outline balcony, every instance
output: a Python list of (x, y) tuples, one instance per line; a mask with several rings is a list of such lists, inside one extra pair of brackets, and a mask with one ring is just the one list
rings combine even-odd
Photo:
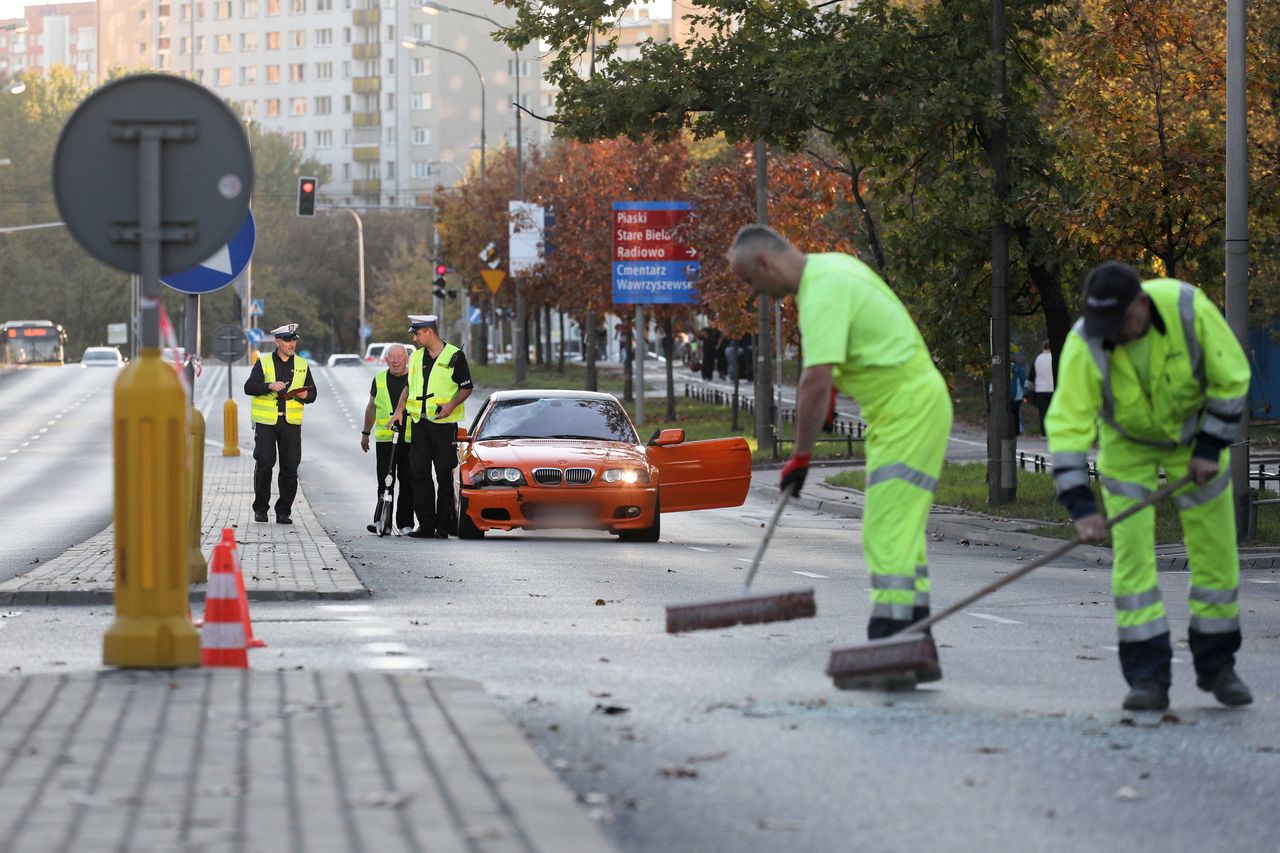
[(363, 60), (377, 59), (381, 54), (381, 44), (378, 42), (368, 42), (370, 43), (356, 44), (352, 44), (352, 59)]
[(357, 9), (353, 11), (353, 24), (360, 26), (379, 26), (381, 19), (380, 12), (380, 8), (369, 8), (367, 9)]
[(366, 127), (376, 127), (381, 125), (381, 112), (357, 112), (353, 114), (353, 127), (359, 128)]
[(352, 89), (355, 94), (375, 94), (381, 91), (381, 77), (354, 77), (352, 83)]
[(352, 157), (355, 162), (367, 163), (380, 161), (380, 147), (376, 145), (367, 145), (365, 146), (355, 146), (352, 150)]
[(352, 191), (353, 195), (370, 197), (376, 197), (380, 196), (381, 188), (381, 181), (377, 179), (352, 180)]

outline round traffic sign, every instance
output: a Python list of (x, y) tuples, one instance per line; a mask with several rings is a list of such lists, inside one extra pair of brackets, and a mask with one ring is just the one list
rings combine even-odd
[(140, 272), (139, 234), (142, 138), (160, 134), (162, 251), (161, 274), (168, 274), (194, 267), (224, 247), (242, 225), (253, 187), (253, 163), (245, 130), (233, 112), (212, 91), (178, 76), (140, 73), (105, 84), (83, 101), (64, 125), (55, 150), (53, 177), (57, 207), (70, 233), (91, 256), (123, 271)]
[(256, 228), (251, 209), (245, 215), (244, 222), (228, 243), (208, 258), (191, 268), (162, 276), (161, 283), (179, 292), (191, 295), (201, 295), (215, 292), (232, 283), (243, 273), (252, 257), (256, 242)]
[(218, 327), (215, 331), (213, 337), (213, 352), (217, 358), (228, 363), (233, 363), (244, 356), (247, 345), (247, 340), (244, 332), (239, 326), (229, 324)]

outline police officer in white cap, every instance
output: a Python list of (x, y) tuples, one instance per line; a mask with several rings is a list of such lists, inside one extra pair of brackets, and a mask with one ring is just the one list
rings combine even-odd
[(413, 493), (418, 526), (409, 536), (416, 538), (445, 538), (456, 533), (457, 522), (451, 471), (457, 466), (456, 429), (465, 414), (463, 402), (472, 394), (473, 386), (465, 354), (457, 347), (443, 341), (438, 332), (437, 315), (409, 315), (410, 330), (418, 347), (409, 361), (409, 381), (397, 404), (393, 420), (403, 424), (406, 414), (411, 419), (410, 460), (413, 476)]
[(297, 472), (301, 457), (301, 426), (303, 418), (303, 406), (316, 400), (316, 388), (307, 362), (295, 354), (298, 342), (298, 324), (288, 324), (271, 330), (277, 346), (272, 354), (258, 359), (244, 385), (244, 392), (253, 398), (250, 413), (255, 430), (254, 517), (256, 522), (268, 522), (272, 473), (278, 457), (280, 465), (278, 481), (279, 496), (275, 506), (277, 524), (292, 524), (291, 511), (297, 490)]

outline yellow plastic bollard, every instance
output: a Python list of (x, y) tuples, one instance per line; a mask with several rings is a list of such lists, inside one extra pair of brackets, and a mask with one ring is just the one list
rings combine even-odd
[(113, 405), (115, 580), (115, 620), (104, 636), (104, 665), (155, 669), (200, 665), (200, 637), (187, 618), (189, 499), (185, 473), (188, 449), (187, 400), (175, 371), (161, 360), (158, 348), (143, 348), (139, 358), (122, 370), (115, 386)]
[(238, 412), (237, 405), (234, 400), (229, 399), (224, 402), (224, 438), (222, 454), (225, 457), (236, 457), (240, 455), (240, 449), (238, 445)]
[(188, 543), (188, 579), (191, 584), (206, 583), (208, 579), (208, 565), (201, 549), (201, 524), (203, 512), (203, 488), (204, 452), (206, 429), (205, 418), (198, 408), (192, 406), (190, 412), (190, 469), (190, 510), (189, 514), (190, 524)]

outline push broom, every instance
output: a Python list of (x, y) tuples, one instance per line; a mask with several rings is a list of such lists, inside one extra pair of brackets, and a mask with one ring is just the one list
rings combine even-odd
[(719, 601), (672, 606), (666, 608), (666, 632), (672, 633), (728, 627), (739, 624), (755, 624), (813, 617), (816, 613), (816, 606), (812, 589), (775, 594), (750, 596), (750, 588), (771, 538), (793, 493), (790, 489), (783, 489), (745, 578), (741, 593), (738, 597)]
[[(826, 672), (840, 689), (912, 688), (920, 676), (936, 675), (939, 658), (932, 636), (926, 632), (930, 627), (1033, 571), (1061, 557), (1083, 543), (1082, 538), (1076, 537), (1029, 563), (981, 588), (935, 614), (914, 623), (895, 636), (835, 650), (831, 653)], [(1106, 521), (1107, 530), (1157, 503), (1192, 481), (1189, 474), (1171, 483)]]

